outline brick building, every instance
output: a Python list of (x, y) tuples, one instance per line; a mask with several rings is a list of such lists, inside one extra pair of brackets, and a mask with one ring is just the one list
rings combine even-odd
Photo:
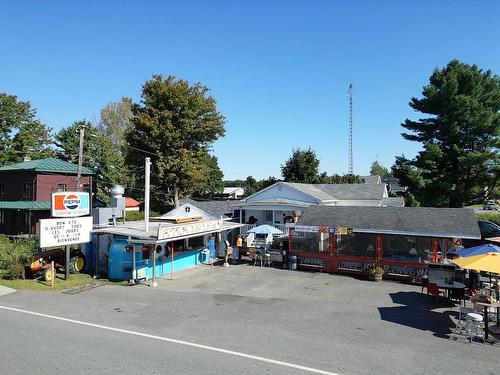
[(38, 220), (50, 217), (51, 201), (51, 193), (59, 191), (75, 191), (82, 190), (91, 192), (91, 196), (95, 195), (94, 170), (84, 167), (82, 169), (82, 176), (80, 181), (81, 189), (77, 189), (76, 185), (77, 165), (53, 158), (32, 160), (0, 167), (0, 233), (12, 235), (21, 234), (35, 234), (39, 233)]

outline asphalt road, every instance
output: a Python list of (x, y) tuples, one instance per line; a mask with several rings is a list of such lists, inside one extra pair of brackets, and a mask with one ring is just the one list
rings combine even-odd
[[(393, 283), (372, 283), (347, 277), (280, 270), (247, 266), (237, 266), (228, 268), (200, 268), (179, 274), (174, 281), (160, 279), (158, 288), (114, 286), (104, 286), (77, 294), (18, 292), (0, 297), (0, 374), (51, 374), (57, 373), (86, 374), (248, 374), (308, 374), (313, 373), (370, 374), (497, 374), (500, 367), (500, 345), (467, 344), (464, 340), (451, 341), (452, 309), (446, 305), (437, 306), (415, 286)], [(51, 316), (32, 315), (12, 308)]]

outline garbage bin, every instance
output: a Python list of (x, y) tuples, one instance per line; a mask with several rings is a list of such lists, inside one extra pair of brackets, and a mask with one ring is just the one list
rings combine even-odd
[(296, 270), (297, 268), (297, 257), (295, 256), (290, 256), (288, 259), (288, 269), (291, 270)]

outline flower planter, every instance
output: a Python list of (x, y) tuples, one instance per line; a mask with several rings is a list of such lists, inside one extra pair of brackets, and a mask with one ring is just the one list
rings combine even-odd
[(380, 274), (370, 274), (369, 276), (369, 280), (377, 282), (381, 282), (382, 280), (382, 276), (384, 275)]

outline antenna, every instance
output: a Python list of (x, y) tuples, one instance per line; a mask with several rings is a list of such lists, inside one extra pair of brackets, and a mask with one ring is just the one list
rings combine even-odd
[(352, 135), (353, 125), (352, 94), (353, 87), (352, 82), (349, 86), (348, 92), (349, 96), (349, 145), (348, 166), (348, 173), (352, 175), (353, 173), (353, 146)]

